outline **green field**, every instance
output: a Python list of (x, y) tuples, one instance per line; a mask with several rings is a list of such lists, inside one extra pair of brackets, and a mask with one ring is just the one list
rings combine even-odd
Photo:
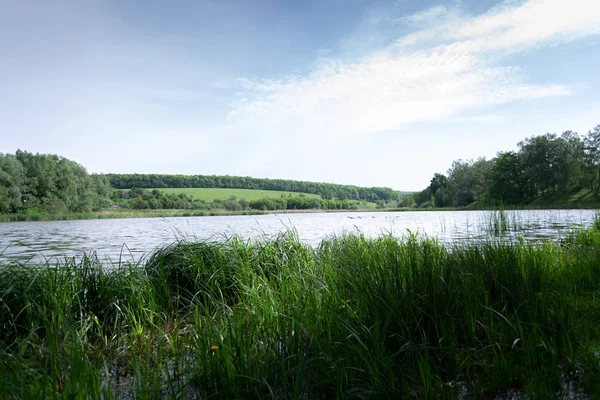
[[(281, 198), (283, 194), (286, 198), (290, 193), (294, 196), (302, 195), (309, 198), (320, 198), (320, 195), (293, 192), (245, 189), (215, 188), (159, 188), (157, 189), (168, 194), (178, 194), (183, 193), (196, 199), (208, 202), (215, 200), (224, 200), (228, 199), (232, 196), (236, 196), (237, 199), (244, 198), (249, 201), (265, 198)], [(149, 191), (154, 189), (145, 189)]]

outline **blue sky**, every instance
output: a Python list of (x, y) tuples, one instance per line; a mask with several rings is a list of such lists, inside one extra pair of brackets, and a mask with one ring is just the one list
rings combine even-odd
[(600, 2), (592, 0), (462, 1), (378, 1), (356, 0), (308, 1), (65, 1), (0, 1), (0, 153), (14, 153), (17, 149), (62, 155), (83, 164), (90, 172), (221, 174), (320, 181), (411, 190), (424, 189), (434, 172), (445, 172), (453, 160), (495, 156), (497, 151), (515, 149), (517, 142), (532, 135), (573, 130), (583, 134), (600, 122)]

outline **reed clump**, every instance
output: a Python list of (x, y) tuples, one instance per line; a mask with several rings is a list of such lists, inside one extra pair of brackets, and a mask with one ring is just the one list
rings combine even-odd
[(370, 239), (358, 234), (330, 237), (314, 248), (302, 243), (293, 231), (262, 241), (244, 241), (236, 236), (219, 242), (179, 242), (157, 251), (143, 264), (104, 265), (95, 255), (35, 265), (5, 264), (0, 267), (0, 398), (190, 398), (349, 398), (481, 398), (515, 392), (527, 397), (600, 396), (600, 280), (600, 222), (589, 230), (576, 233), (559, 244), (532, 245), (490, 241), (444, 247), (435, 240), (411, 235), (400, 239), (388, 235)]

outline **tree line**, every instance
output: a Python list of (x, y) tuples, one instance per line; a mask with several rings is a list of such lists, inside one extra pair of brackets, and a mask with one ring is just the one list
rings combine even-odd
[(524, 205), (543, 194), (559, 192), (565, 193), (574, 190), (587, 188), (593, 192), (596, 199), (600, 199), (600, 124), (583, 136), (571, 131), (566, 131), (559, 135), (551, 133), (531, 137), (519, 142), (517, 151), (499, 152), (495, 158), (488, 160), (481, 158), (474, 160), (455, 160), (445, 175), (440, 173), (434, 174), (427, 188), (413, 195), (415, 204), (420, 207), (463, 207), (476, 202), (481, 205)]
[(346, 185), (292, 180), (228, 176), (202, 175), (174, 175), (152, 174), (106, 174), (113, 188), (124, 189), (143, 188), (147, 189), (158, 188), (220, 188), (266, 190), (303, 193), (320, 195), (323, 199), (354, 200), (361, 200), (370, 202), (385, 201), (398, 201), (401, 197), (401, 193), (385, 187), (359, 187), (351, 185)]
[(24, 151), (18, 150), (15, 154), (6, 154), (0, 153), (0, 213), (35, 212), (57, 213), (76, 212), (86, 212), (103, 209), (111, 203), (110, 196), (113, 190), (107, 177), (102, 175), (88, 174), (85, 168), (79, 164), (61, 156), (48, 154), (35, 154)]
[(159, 189), (146, 190), (146, 189), (135, 188), (130, 190), (114, 190), (111, 198), (114, 203), (130, 209), (179, 209), (212, 210), (220, 209), (229, 211), (258, 210), (302, 210), (309, 209), (342, 210), (366, 208), (366, 204), (357, 201), (332, 199), (312, 198), (306, 197), (302, 194), (299, 196), (283, 195), (279, 198), (263, 198), (249, 201), (242, 197), (231, 196), (227, 199), (208, 201), (196, 199), (183, 193), (177, 194), (169, 194)]

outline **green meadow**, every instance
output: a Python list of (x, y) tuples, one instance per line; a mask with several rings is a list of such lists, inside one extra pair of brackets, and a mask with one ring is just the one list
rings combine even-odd
[(315, 248), (302, 243), (293, 231), (260, 241), (244, 241), (236, 237), (216, 242), (179, 242), (154, 252), (143, 264), (105, 265), (92, 254), (80, 258), (39, 264), (0, 264), (0, 398), (110, 399), (115, 398), (209, 398), (213, 399), (252, 398), (326, 399), (363, 398), (433, 399), (478, 398), (589, 398), (600, 395), (600, 221), (592, 228), (575, 234), (558, 243), (528, 245), (519, 240), (507, 243), (496, 239), (444, 247), (433, 239), (409, 234), (403, 238), (386, 236), (370, 239), (359, 234), (331, 237)]
[[(244, 198), (249, 201), (265, 198), (275, 198), (288, 197), (289, 195), (296, 196), (302, 195), (309, 198), (322, 198), (318, 195), (302, 193), (279, 191), (262, 190), (242, 189), (214, 188), (159, 188), (158, 190), (162, 191), (168, 194), (178, 194), (182, 193), (199, 200), (203, 200), (207, 202), (211, 202), (215, 200), (226, 200), (233, 196), (234, 196), (238, 199)], [(146, 189), (150, 191), (154, 189)]]

